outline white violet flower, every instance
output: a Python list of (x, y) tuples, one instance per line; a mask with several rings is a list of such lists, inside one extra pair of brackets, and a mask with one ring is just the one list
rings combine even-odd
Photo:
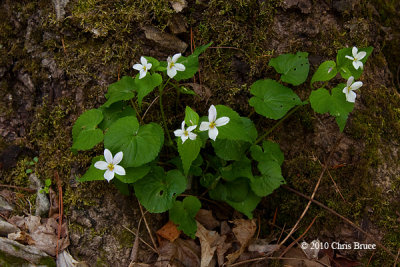
[(146, 58), (142, 56), (140, 59), (141, 60), (141, 64), (137, 64), (133, 65), (133, 69), (140, 71), (139, 79), (141, 79), (145, 77), (147, 73), (148, 70), (151, 69), (152, 65), (151, 63), (148, 63)]
[(175, 54), (172, 58), (170, 57), (167, 58), (168, 65), (167, 68), (167, 75), (171, 78), (173, 78), (177, 73), (177, 71), (185, 71), (185, 67), (184, 65), (180, 63), (176, 63), (179, 58), (181, 57), (181, 53), (177, 53), (179, 54)]
[(181, 127), (181, 129), (175, 130), (174, 133), (176, 137), (181, 137), (182, 141), (182, 145), (189, 137), (191, 140), (195, 140), (197, 135), (191, 132), (197, 127), (197, 125), (191, 126), (189, 126), (185, 131), (185, 121), (183, 121)]
[(346, 101), (354, 103), (356, 98), (356, 93), (352, 91), (359, 89), (363, 84), (361, 81), (355, 82), (354, 81), (354, 77), (352, 76), (348, 79), (347, 84), (346, 88), (345, 86), (342, 92), (345, 93), (346, 99)]
[(104, 177), (108, 182), (114, 178), (115, 173), (119, 175), (124, 175), (126, 174), (125, 170), (122, 166), (118, 165), (121, 161), (123, 157), (123, 152), (119, 152), (115, 155), (114, 159), (111, 152), (107, 149), (105, 149), (104, 152), (104, 156), (106, 161), (97, 161), (94, 165), (95, 168), (102, 170), (106, 170), (105, 174), (104, 172)]
[(359, 68), (363, 69), (363, 64), (360, 60), (364, 58), (365, 57), (367, 53), (364, 51), (358, 52), (358, 51), (357, 47), (353, 47), (352, 52), (353, 57), (346, 55), (345, 57), (353, 61), (353, 65), (356, 70)]
[(222, 117), (217, 119), (217, 113), (216, 109), (214, 105), (210, 105), (208, 117), (209, 121), (207, 122), (202, 122), (200, 126), (200, 131), (208, 131), (209, 138), (215, 141), (216, 138), (218, 134), (218, 129), (216, 128), (227, 124), (228, 124), (230, 120), (229, 117)]

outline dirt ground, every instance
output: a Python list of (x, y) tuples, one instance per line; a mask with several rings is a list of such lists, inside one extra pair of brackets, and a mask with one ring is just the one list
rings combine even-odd
[[(103, 147), (97, 145), (93, 150), (74, 154), (70, 151), (72, 125), (83, 111), (103, 105), (108, 85), (124, 75), (137, 75), (132, 67), (143, 54), (162, 60), (178, 52), (190, 55), (192, 43), (197, 46), (213, 41), (213, 45), (200, 58), (200, 73), (189, 83), (202, 84), (198, 96), (181, 96), (178, 104), (174, 92), (167, 92), (165, 96), (170, 129), (178, 128), (176, 111), (182, 112), (186, 104), (205, 114), (210, 104), (226, 104), (243, 116), (251, 115), (252, 109), (248, 104), (251, 83), (263, 78), (279, 78), (267, 61), (282, 53), (308, 52), (312, 74), (321, 62), (334, 59), (338, 50), (344, 47), (375, 47), (360, 79), (364, 83), (345, 129), (341, 135), (333, 117), (314, 113), (309, 106), (302, 107), (273, 132), (268, 138), (279, 143), (286, 158), (282, 170), (288, 186), (310, 197), (331, 150), (334, 154), (328, 164), (329, 175), (324, 176), (315, 198), (367, 231), (395, 255), (400, 247), (400, 86), (399, 81), (400, 59), (400, 3), (395, 0), (362, 1), (358, 0), (235, 0), (231, 1), (211, 0), (182, 1), (88, 0), (19, 1), (3, 0), (0, 4), (0, 174), (1, 184), (25, 187), (29, 184), (26, 163), (38, 156), (34, 171), (41, 180), (52, 179), (56, 191), (54, 171), (58, 172), (62, 181), (64, 209), (70, 236), (69, 250), (74, 258), (84, 261), (90, 266), (127, 266), (135, 237), (126, 229), (136, 229), (141, 214), (135, 195), (124, 196), (106, 182), (77, 183), (76, 178), (84, 174), (93, 156), (101, 154)], [(263, 199), (254, 213), (262, 238), (279, 235), (280, 229), (270, 225), (273, 220), (277, 226), (289, 228), (294, 225), (308, 202), (284, 188), (280, 188), (271, 195)], [(312, 204), (294, 236), (299, 237), (316, 216), (315, 222), (304, 238), (309, 242), (317, 238), (329, 242), (373, 242), (366, 236), (326, 210)], [(382, 249), (339, 251), (342, 256), (368, 266), (393, 266), (394, 259)], [(220, 221), (246, 217), (227, 207), (204, 202), (202, 207), (211, 210)], [(146, 214), (153, 233), (168, 221), (168, 214)], [(140, 242), (138, 262), (153, 263), (158, 256)], [(32, 195), (19, 192), (20, 203), (13, 214), (29, 213), (28, 200), (35, 200)], [(260, 133), (272, 126), (275, 122), (252, 113), (251, 117)], [(310, 96), (309, 78), (306, 83), (294, 89), (303, 100)], [(147, 122), (160, 121), (157, 103), (146, 117)], [(144, 107), (148, 107), (157, 94), (153, 93), (144, 99)], [(142, 238), (150, 243), (146, 228), (141, 227)], [(343, 82), (342, 78), (336, 77), (334, 82)]]

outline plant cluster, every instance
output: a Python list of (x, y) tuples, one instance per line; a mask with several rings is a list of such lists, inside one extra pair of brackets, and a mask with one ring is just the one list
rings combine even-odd
[[(132, 67), (139, 72), (135, 78), (125, 76), (109, 86), (106, 96), (107, 101), (99, 108), (86, 111), (77, 120), (72, 130), (73, 150), (89, 150), (104, 141), (104, 155), (96, 156), (87, 172), (78, 181), (111, 180), (121, 192), (129, 194), (129, 187), (133, 187), (136, 197), (149, 212), (158, 213), (169, 211), (169, 217), (184, 233), (194, 238), (197, 228), (194, 217), (202, 205), (196, 196), (187, 196), (181, 201), (176, 199), (190, 186), (188, 182), (195, 178), (206, 189), (211, 199), (225, 202), (251, 219), (252, 212), (263, 197), (270, 194), (286, 181), (282, 175), (281, 166), (284, 161), (284, 155), (277, 143), (265, 139), (275, 126), (260, 135), (252, 120), (223, 105), (210, 105), (207, 116), (200, 116), (192, 107), (186, 106), (180, 128), (174, 131), (176, 147), (166, 123), (162, 99), (163, 93), (167, 85), (181, 93), (195, 94), (179, 86), (179, 81), (192, 78), (198, 70), (199, 63), (198, 58), (212, 43), (200, 47), (187, 57), (177, 54), (161, 62), (151, 57), (141, 57), (140, 62)], [(310, 103), (316, 113), (328, 113), (335, 118), (341, 132), (344, 128), (349, 114), (353, 110), (356, 97), (355, 90), (361, 87), (362, 83), (353, 81), (360, 78), (365, 63), (372, 50), (372, 46), (358, 51), (356, 47), (339, 49), (336, 61), (324, 61), (311, 78), (311, 89), (315, 83), (325, 82), (320, 88), (312, 91), (308, 99), (302, 100), (288, 85), (298, 86), (307, 80), (310, 68), (307, 53), (284, 54), (270, 60), (269, 65), (281, 75), (279, 81), (268, 79), (258, 80), (251, 85), (250, 91), (253, 96), (249, 100), (250, 106), (254, 107), (255, 112), (269, 119), (278, 120), (277, 125), (302, 106)], [(163, 127), (157, 122), (144, 123), (140, 114), (143, 99), (156, 88), (159, 92), (160, 110)], [(170, 149), (175, 149), (176, 153), (168, 153), (169, 159), (168, 164), (159, 164), (159, 157), (164, 145)], [(347, 84), (340, 83), (329, 91), (326, 87), (331, 79), (338, 75), (347, 80)], [(165, 136), (169, 139), (164, 141)]]

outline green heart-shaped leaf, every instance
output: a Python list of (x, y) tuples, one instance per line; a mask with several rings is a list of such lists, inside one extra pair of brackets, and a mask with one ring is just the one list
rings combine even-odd
[(194, 218), (201, 207), (201, 203), (196, 197), (192, 196), (187, 196), (189, 197), (185, 197), (183, 201), (175, 201), (173, 207), (169, 211), (169, 216), (171, 221), (178, 225), (178, 229), (183, 231), (187, 235), (194, 239), (197, 228), (196, 220)]
[(187, 182), (185, 177), (177, 170), (171, 170), (165, 174), (163, 169), (157, 166), (152, 168), (151, 172), (134, 184), (135, 193), (141, 204), (150, 212), (155, 213), (159, 213), (164, 212), (172, 208), (175, 199), (177, 195), (185, 191)]
[(103, 140), (103, 133), (97, 126), (103, 119), (103, 115), (101, 111), (97, 109), (92, 109), (83, 113), (77, 120), (74, 125), (72, 130), (73, 144), (72, 148), (79, 150), (87, 150), (92, 148)]
[(142, 99), (146, 96), (162, 83), (162, 78), (160, 74), (156, 73), (152, 74), (148, 73), (147, 74), (144, 78), (140, 79), (137, 75), (134, 81), (136, 90), (138, 91), (138, 99), (139, 107), (141, 107), (142, 103)]
[(120, 118), (128, 116), (136, 116), (136, 113), (134, 109), (125, 103), (121, 101), (111, 105), (111, 106), (107, 108), (105, 107), (101, 107), (102, 113), (104, 117), (102, 122), (99, 124), (99, 128), (103, 129), (104, 130), (108, 129), (114, 122)]
[(135, 94), (133, 93), (136, 89), (135, 83), (133, 78), (129, 76), (123, 76), (120, 80), (114, 83), (109, 85), (107, 94), (105, 95), (107, 99), (106, 103), (102, 105), (105, 107), (110, 107), (113, 103), (124, 100), (129, 100), (133, 98)]
[(258, 167), (262, 175), (255, 177), (252, 180), (250, 184), (251, 188), (255, 194), (261, 197), (266, 196), (270, 194), (281, 185), (286, 183), (281, 173), (281, 169), (278, 163), (274, 161), (265, 161), (263, 162), (259, 162)]
[(197, 157), (200, 151), (200, 149), (202, 145), (202, 141), (198, 138), (194, 140), (188, 139), (182, 144), (182, 142), (181, 137), (177, 139), (178, 151), (182, 161), (184, 173), (186, 175), (188, 174), (190, 167), (192, 163)]
[(316, 90), (311, 92), (310, 99), (309, 97), (311, 106), (315, 112), (322, 114), (329, 112), (331, 100), (331, 96), (329, 92), (324, 88), (320, 88)]
[(327, 81), (335, 77), (338, 72), (337, 68), (336, 67), (336, 63), (333, 61), (325, 61), (319, 66), (317, 70), (312, 77), (311, 82), (311, 86), (314, 82), (323, 81)]
[(254, 96), (249, 100), (249, 104), (254, 107), (256, 112), (269, 118), (277, 120), (281, 118), (293, 107), (302, 103), (298, 96), (289, 88), (284, 86), (279, 83), (275, 81), (270, 79), (264, 80), (259, 80), (254, 83), (251, 87), (251, 92)]
[(296, 55), (292, 54), (283, 54), (277, 57), (270, 60), (269, 65), (275, 68), (278, 73), (282, 74), (281, 79), (284, 82), (286, 82), (296, 86), (302, 84), (307, 79), (309, 68), (308, 53), (304, 52), (297, 52)]
[(164, 135), (161, 126), (155, 123), (151, 123), (146, 125), (140, 126), (136, 118), (131, 116), (127, 116), (120, 119), (111, 125), (104, 138), (104, 146), (114, 153), (123, 152), (123, 157), (121, 165), (128, 167), (137, 167), (147, 163), (155, 159), (157, 156), (164, 142)]

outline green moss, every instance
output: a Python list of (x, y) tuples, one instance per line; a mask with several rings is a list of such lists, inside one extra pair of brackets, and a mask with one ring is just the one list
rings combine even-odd
[(135, 239), (134, 235), (125, 229), (122, 230), (120, 229), (115, 228), (115, 229), (112, 234), (114, 236), (115, 236), (119, 243), (122, 249), (123, 248), (131, 248), (133, 245)]

